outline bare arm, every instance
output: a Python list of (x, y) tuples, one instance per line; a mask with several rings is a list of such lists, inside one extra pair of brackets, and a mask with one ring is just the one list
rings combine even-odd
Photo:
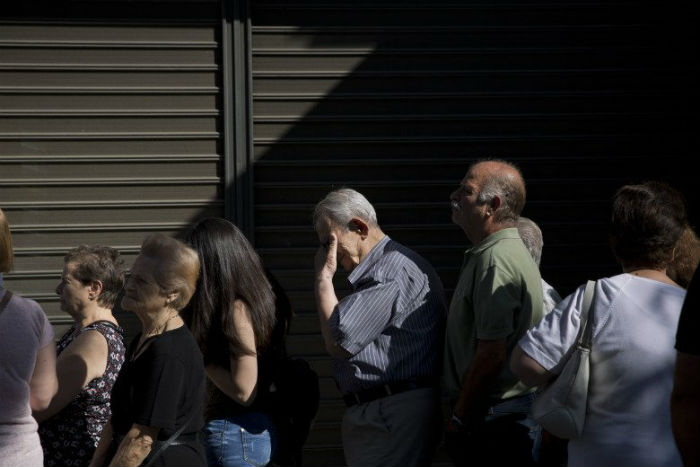
[(336, 343), (332, 336), (329, 324), (330, 317), (338, 304), (338, 300), (334, 288), (333, 281), (333, 277), (337, 269), (337, 239), (334, 234), (330, 234), (329, 243), (328, 247), (319, 247), (315, 259), (315, 295), (316, 299), (321, 331), (324, 341), (326, 349), (330, 355), (341, 358), (348, 358), (351, 354)]
[(97, 446), (90, 463), (88, 467), (102, 467), (105, 462), (107, 453), (113, 437), (113, 433), (110, 420), (105, 426), (101, 434), (101, 436)]
[(97, 331), (90, 330), (83, 333), (74, 340), (59, 356), (57, 362), (57, 372), (59, 384), (58, 391), (51, 401), (50, 405), (46, 409), (34, 412), (34, 416), (38, 422), (48, 419), (66, 407), (73, 399), (90, 381), (103, 375), (107, 365), (108, 347), (106, 339)]
[(40, 349), (37, 354), (34, 371), (29, 384), (30, 393), (29, 398), (30, 406), (32, 410), (42, 410), (48, 407), (51, 400), (58, 390), (58, 382), (56, 372), (56, 351), (54, 342), (51, 342)]
[(677, 352), (674, 385), (671, 400), (671, 406), (672, 426), (675, 439), (685, 466), (692, 466), (700, 464), (700, 356), (688, 354), (683, 352)]
[(536, 386), (540, 386), (546, 383), (555, 375), (546, 369), (524, 352), (520, 346), (516, 345), (511, 356), (510, 367), (512, 372), (528, 387)]
[(460, 418), (467, 427), (478, 425), (483, 419), (488, 408), (490, 394), (506, 361), (506, 339), (496, 340), (478, 340), (476, 353), (464, 376), (462, 388), (460, 394), (453, 410), (454, 415)]
[(151, 451), (154, 442), (157, 438), (160, 429), (153, 427), (136, 424), (134, 424), (121, 442), (116, 452), (109, 465), (111, 467), (135, 467), (139, 466)]
[(209, 379), (225, 394), (239, 404), (249, 406), (254, 400), (256, 394), (258, 373), (255, 339), (252, 322), (249, 311), (244, 302), (237, 300), (234, 305), (234, 324), (236, 332), (246, 352), (244, 355), (230, 357), (230, 370), (214, 364), (207, 365), (206, 370)]

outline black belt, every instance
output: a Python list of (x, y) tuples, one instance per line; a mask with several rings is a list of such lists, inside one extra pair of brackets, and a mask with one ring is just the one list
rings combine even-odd
[(431, 380), (424, 381), (418, 380), (417, 381), (395, 382), (361, 390), (357, 392), (344, 395), (343, 399), (348, 408), (358, 404), (368, 403), (381, 398), (411, 390), (423, 388), (434, 387), (435, 383)]

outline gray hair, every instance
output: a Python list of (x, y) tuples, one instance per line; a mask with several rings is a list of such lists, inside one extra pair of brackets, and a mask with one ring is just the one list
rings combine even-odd
[(538, 266), (540, 265), (543, 246), (543, 238), (541, 230), (535, 222), (526, 217), (519, 217), (517, 224), (517, 228), (520, 236), (523, 242), (530, 253), (533, 259)]
[(326, 218), (338, 226), (347, 229), (351, 220), (356, 217), (366, 221), (370, 226), (374, 227), (378, 226), (376, 213), (374, 208), (366, 198), (360, 193), (355, 190), (348, 188), (342, 188), (328, 193), (315, 207), (313, 213), (313, 221), (314, 227), (318, 230), (319, 223)]
[(483, 162), (495, 162), (504, 165), (513, 170), (497, 171), (491, 172), (489, 176), (485, 179), (477, 197), (477, 202), (481, 204), (490, 204), (493, 199), (498, 196), (502, 201), (501, 208), (494, 213), (494, 220), (498, 222), (517, 222), (525, 204), (525, 191), (524, 180), (520, 171), (514, 164), (503, 160), (495, 159), (482, 160), (472, 165), (472, 167)]

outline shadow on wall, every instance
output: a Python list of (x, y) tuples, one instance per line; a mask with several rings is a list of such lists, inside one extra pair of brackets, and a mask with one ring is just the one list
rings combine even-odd
[[(652, 178), (665, 179), (689, 195), (694, 181), (684, 166), (696, 152), (689, 101), (697, 65), (692, 29), (681, 1), (663, 5), (581, 4), (492, 3), (487, 6), (448, 3), (388, 2), (318, 4), (253, 1), (253, 93), (255, 169), (255, 242), (266, 262), (292, 296), (297, 309), (312, 311), (312, 260), (317, 241), (309, 223), (312, 206), (331, 189), (348, 185), (364, 193), (377, 209), (380, 224), (391, 237), (417, 250), (436, 266), (449, 294), (456, 281), (466, 238), (451, 222), (448, 198), (472, 160), (484, 157), (504, 158), (520, 165), (528, 185), (528, 201), (524, 214), (538, 222), (544, 232), (543, 276), (565, 295), (587, 279), (618, 273), (618, 268), (607, 245), (606, 223), (610, 197), (620, 185)], [(692, 219), (697, 222), (697, 208), (692, 206)]]
[[(436, 267), (450, 295), (456, 281), (466, 238), (451, 222), (448, 199), (471, 161), (484, 157), (504, 158), (520, 165), (528, 184), (528, 202), (523, 213), (540, 224), (545, 238), (542, 275), (565, 296), (586, 280), (619, 272), (607, 244), (606, 224), (610, 198), (618, 186), (653, 178), (665, 179), (689, 195), (694, 184), (689, 170), (682, 169), (698, 149), (690, 123), (692, 86), (697, 74), (696, 46), (682, 1), (665, 5), (663, 10), (648, 2), (631, 9), (622, 4), (559, 5), (496, 3), (486, 6), (407, 2), (296, 4), (260, 1), (252, 3), (254, 151), (254, 241), (266, 264), (290, 295), (295, 311), (313, 313), (312, 264), (317, 241), (309, 220), (313, 205), (331, 189), (349, 185), (365, 194), (377, 209), (381, 225), (390, 236), (423, 254)], [(697, 206), (691, 206), (691, 221), (698, 223)], [(345, 286), (342, 274), (336, 285)]]

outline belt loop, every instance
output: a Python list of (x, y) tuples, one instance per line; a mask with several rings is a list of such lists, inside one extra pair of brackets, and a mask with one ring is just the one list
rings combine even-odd
[(392, 395), (392, 392), (391, 388), (389, 384), (385, 384), (384, 387), (386, 391), (387, 395)]
[(360, 399), (359, 394), (357, 393), (353, 393), (353, 395), (355, 399), (357, 404), (361, 404), (363, 402)]

